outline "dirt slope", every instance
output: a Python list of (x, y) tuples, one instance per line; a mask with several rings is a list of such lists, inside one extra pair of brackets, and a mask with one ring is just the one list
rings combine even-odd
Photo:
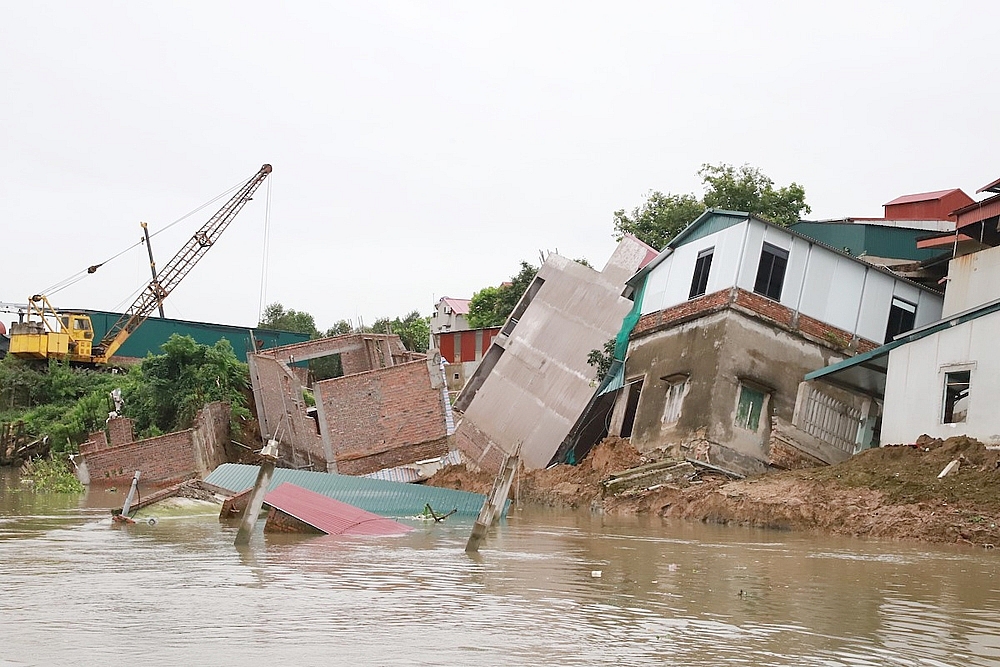
[[(820, 468), (779, 472), (749, 480), (733, 481), (706, 473), (693, 483), (666, 486), (632, 495), (602, 498), (599, 481), (616, 472), (645, 461), (625, 440), (614, 438), (601, 443), (578, 467), (564, 466), (522, 474), (516, 487), (519, 502), (575, 507), (591, 507), (611, 513), (653, 513), (664, 517), (871, 537), (974, 544), (988, 547), (1000, 544), (1000, 451), (987, 449), (982, 443), (961, 436), (942, 441), (924, 437), (914, 446), (892, 447), (866, 451), (841, 464)], [(457, 467), (440, 472), (429, 484), (488, 493), (493, 478)], [(936, 477), (951, 460), (960, 460), (960, 468), (941, 480)]]

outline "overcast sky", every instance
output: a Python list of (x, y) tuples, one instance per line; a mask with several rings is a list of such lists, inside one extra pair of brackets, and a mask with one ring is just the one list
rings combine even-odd
[[(881, 205), (901, 194), (961, 186), (968, 194), (1000, 176), (997, 96), (990, 84), (1000, 55), (997, 3), (606, 3), (538, 3), (12, 2), (0, 4), (0, 154), (4, 158), (0, 183), (0, 302), (18, 302), (138, 242), (142, 220), (155, 232), (271, 163), (274, 174), (165, 305), (169, 317), (250, 326), (256, 323), (261, 300), (311, 312), (322, 330), (342, 318), (372, 320), (417, 310), (426, 315), (440, 296), (466, 297), (515, 273), (520, 259), (536, 262), (541, 249), (602, 265), (613, 250), (612, 211), (640, 205), (647, 190), (702, 193), (696, 172), (702, 163), (754, 164), (782, 186), (793, 180), (805, 187), (813, 218), (882, 215)], [(122, 309), (149, 277), (144, 247), (138, 246), (52, 298), (60, 308)], [(211, 207), (154, 238), (153, 251), (161, 267), (216, 209)], [(271, 194), (268, 258), (264, 264), (266, 188)]]

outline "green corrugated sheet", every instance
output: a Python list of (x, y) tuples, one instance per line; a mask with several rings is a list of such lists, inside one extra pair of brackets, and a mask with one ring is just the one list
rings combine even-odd
[[(138, 327), (118, 350), (116, 356), (143, 358), (150, 354), (162, 354), (160, 347), (174, 333), (191, 336), (198, 343), (211, 346), (221, 339), (228, 339), (236, 355), (240, 360), (245, 361), (247, 352), (251, 349), (251, 332), (267, 348), (303, 342), (310, 338), (307, 334), (261, 329), (242, 328), (234, 326), (151, 317)], [(104, 311), (85, 311), (90, 315), (95, 333), (95, 340), (100, 340), (119, 318), (120, 314)]]
[(930, 231), (859, 223), (814, 222), (799, 222), (789, 226), (792, 230), (832, 247), (858, 257), (865, 255), (874, 257), (918, 261), (929, 259), (950, 252), (939, 249), (919, 249), (916, 245), (917, 239), (934, 234)]
[[(408, 517), (422, 514), (426, 503), (430, 505), (436, 513), (443, 514), (455, 509), (457, 515), (476, 516), (487, 498), (483, 495), (455, 490), (328, 473), (280, 468), (275, 470), (269, 490), (284, 482), (288, 482), (379, 515), (395, 517)], [(204, 481), (236, 493), (252, 487), (259, 471), (259, 466), (226, 463), (216, 468)]]

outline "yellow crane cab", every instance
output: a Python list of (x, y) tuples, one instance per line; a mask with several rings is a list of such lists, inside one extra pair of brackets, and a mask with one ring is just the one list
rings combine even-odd
[[(56, 312), (44, 296), (37, 295), (32, 297), (29, 303), (30, 312), (27, 321), (12, 324), (10, 335), (10, 354), (21, 358), (40, 359), (58, 358), (81, 362), (92, 362), (92, 349), (94, 333), (90, 317), (86, 313), (74, 312)], [(39, 319), (33, 319), (31, 315), (37, 315)]]

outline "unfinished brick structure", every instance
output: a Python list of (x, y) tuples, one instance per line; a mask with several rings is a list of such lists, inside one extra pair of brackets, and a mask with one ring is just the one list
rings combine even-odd
[(132, 419), (120, 417), (109, 420), (107, 430), (95, 431), (80, 447), (83, 463), (80, 467), (79, 475), (84, 483), (119, 484), (128, 482), (137, 470), (141, 471), (143, 481), (159, 485), (167, 485), (204, 475), (226, 461), (225, 446), (229, 441), (230, 408), (227, 403), (216, 402), (207, 405), (197, 414), (193, 428), (139, 441), (134, 440)]
[[(351, 474), (365, 474), (446, 454), (452, 423), (439, 355), (416, 354), (405, 350), (398, 336), (389, 334), (350, 334), (276, 348), (248, 356), (259, 424), (263, 438), (278, 440), (279, 462), (285, 466)], [(294, 363), (339, 354), (345, 376), (315, 383), (316, 406), (315, 411), (308, 408), (303, 397), (303, 385)]]
[(257, 414), (262, 436), (265, 440), (273, 438), (279, 442), (279, 461), (285, 466), (302, 469), (326, 470), (329, 466), (317, 420), (308, 411), (303, 396), (305, 369), (294, 364), (318, 358), (339, 355), (344, 374), (348, 375), (389, 367), (423, 357), (405, 350), (397, 335), (364, 333), (341, 335), (273, 348), (248, 356)]
[(415, 362), (319, 382), (314, 386), (324, 446), (335, 464), (338, 473), (360, 475), (448, 454), (449, 448), (449, 406), (439, 363), (429, 360)]

